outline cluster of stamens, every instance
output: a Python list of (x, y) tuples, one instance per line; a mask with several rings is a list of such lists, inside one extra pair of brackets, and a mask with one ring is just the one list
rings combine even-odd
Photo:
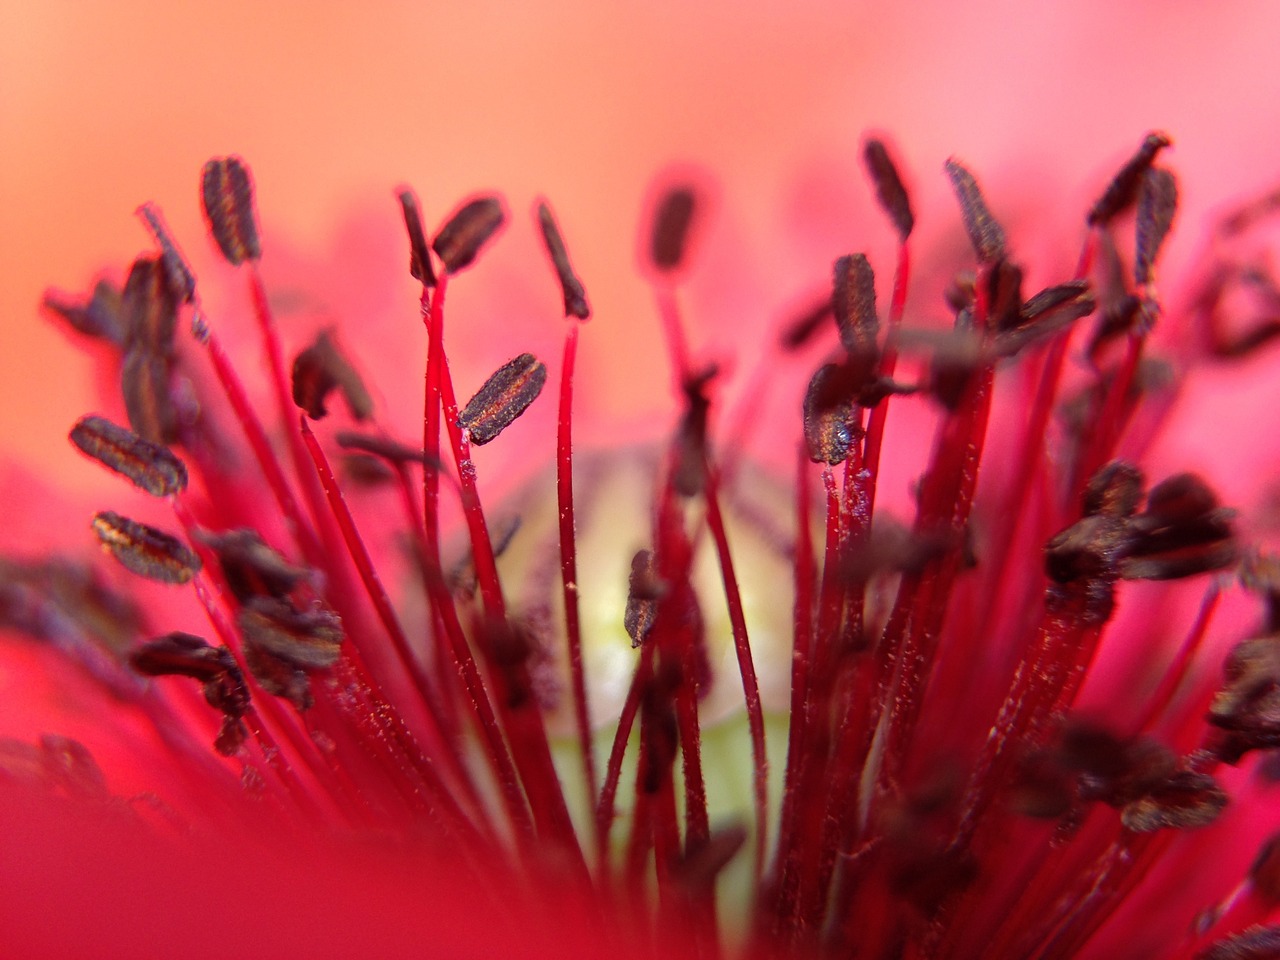
[[(237, 816), (272, 818), (299, 830), (395, 830), (451, 849), (463, 869), (501, 883), (514, 874), (580, 893), (625, 937), (654, 929), (685, 938), (693, 955), (713, 956), (729, 941), (752, 956), (1067, 958), (1088, 949), (1138, 886), (1171, 882), (1156, 867), (1177, 834), (1213, 827), (1229, 801), (1215, 771), (1280, 742), (1280, 642), (1274, 607), (1280, 588), (1274, 560), (1250, 556), (1244, 583), (1273, 605), (1266, 633), (1235, 648), (1221, 680), (1192, 668), (1218, 601), (1216, 580), (1173, 659), (1152, 640), (1147, 659), (1168, 665), (1122, 723), (1073, 715), (1127, 580), (1178, 580), (1235, 567), (1242, 557), (1230, 511), (1194, 474), (1149, 481), (1120, 451), (1145, 392), (1147, 340), (1160, 315), (1154, 268), (1177, 207), (1176, 180), (1157, 161), (1169, 139), (1150, 134), (1091, 209), (1076, 274), (1031, 296), (975, 177), (954, 159), (946, 164), (977, 265), (946, 291), (955, 325), (945, 333), (905, 322), (915, 213), (888, 149), (872, 139), (863, 159), (899, 242), (891, 296), (882, 322), (871, 261), (860, 253), (836, 259), (831, 300), (782, 328), (771, 362), (781, 373), (818, 352), (826, 354), (797, 398), (801, 429), (775, 447), (795, 467), (789, 557), (790, 701), (769, 743), (730, 517), (742, 471), (732, 444), (716, 452), (717, 364), (699, 365), (687, 342), (677, 294), (699, 205), (696, 190), (673, 188), (658, 203), (647, 253), (679, 391), (680, 418), (658, 461), (647, 542), (614, 544), (631, 561), (626, 606), (615, 611), (619, 638), (592, 636), (581, 611), (572, 425), (577, 338), (591, 310), (548, 205), (534, 214), (564, 300), (567, 325), (559, 377), (555, 487), (562, 613), (551, 626), (524, 618), (500, 572), (503, 549), (519, 550), (520, 530), (494, 535), (470, 449), (496, 440), (537, 400), (550, 374), (539, 358), (521, 351), (459, 405), (444, 347), (445, 293), (506, 222), (504, 203), (488, 195), (461, 204), (429, 243), (416, 196), (399, 193), (427, 341), (423, 445), (404, 443), (379, 426), (371, 397), (335, 335), (322, 332), (289, 367), (257, 263), (262, 256), (250, 173), (237, 157), (210, 161), (201, 179), (203, 209), (221, 256), (247, 275), (279, 419), (264, 424), (202, 304), (194, 273), (153, 205), (139, 210), (158, 250), (135, 261), (122, 290), (104, 281), (84, 303), (52, 297), (47, 304), (80, 332), (118, 347), (126, 427), (89, 415), (70, 432), (77, 448), (172, 507), (176, 533), (103, 510), (91, 522), (99, 541), (131, 574), (196, 590), (214, 639), (180, 630), (142, 639), (139, 611), (55, 564), (6, 562), (0, 613), (31, 634), (59, 630), (66, 649), (110, 675), (195, 679), (202, 702), (180, 681), (119, 683), (126, 701), (191, 750), (210, 741), (224, 760), (196, 771)], [(385, 586), (315, 427), (336, 390), (359, 429), (337, 430), (332, 440), (400, 503), (426, 619), (411, 626)], [(1275, 928), (1252, 927), (1280, 904), (1280, 858), (1270, 846), (1234, 895), (1225, 882), (1194, 925), (1146, 933), (1176, 956), (1274, 957)], [(699, 709), (712, 683), (741, 683), (752, 787), (739, 821), (712, 825)], [(893, 526), (876, 497), (890, 408), (897, 397), (934, 405), (937, 426), (909, 525)], [(635, 668), (606, 753), (598, 756), (583, 645), (631, 640)], [(983, 456), (1000, 367), (1030, 372), (1011, 460), (989, 481)], [(224, 404), (269, 495), (248, 497), (206, 419)], [(718, 677), (707, 661), (704, 610), (726, 606), (739, 678)], [(0, 777), (25, 763), (46, 771), (93, 762), (59, 741), (0, 754)], [(549, 731), (543, 651), (558, 648), (572, 733)], [(748, 921), (728, 932), (716, 894), (730, 865), (748, 875)], [(456, 498), (467, 536), (465, 576), (446, 562), (444, 498)], [(217, 389), (192, 404), (195, 355), (176, 341), (185, 315)], [(1095, 316), (1075, 397), (1066, 396), (1070, 341), (1085, 317)], [(694, 581), (698, 552), (712, 551), (720, 573), (719, 596)], [(1257, 349), (1267, 330), (1230, 341), (1215, 327), (1220, 357)], [(1131, 255), (1119, 251), (1117, 224), (1135, 222)], [(41, 603), (61, 611), (61, 626), (30, 614)]]

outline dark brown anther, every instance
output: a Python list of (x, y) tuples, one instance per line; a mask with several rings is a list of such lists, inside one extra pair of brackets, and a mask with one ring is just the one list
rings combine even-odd
[(212, 234), (225, 259), (233, 265), (239, 265), (246, 260), (255, 261), (261, 258), (261, 247), (256, 221), (252, 181), (248, 168), (240, 158), (234, 156), (209, 160), (202, 170), (201, 194), (204, 213)]
[[(1061, 309), (1073, 310), (1083, 301), (1087, 302), (1091, 310), (1093, 306), (1092, 299), (1086, 300), (1090, 292), (1090, 282), (1082, 279), (1070, 281), (1045, 288), (1025, 301), (1020, 308), (1020, 323), (1030, 323), (1046, 316), (1053, 316)], [(1073, 319), (1086, 314), (1076, 314)]]
[(1250, 553), (1243, 558), (1239, 572), (1240, 584), (1247, 590), (1260, 596), (1264, 600), (1266, 611), (1265, 630), (1269, 633), (1280, 633), (1280, 557), (1275, 554)]
[(1190, 474), (1180, 474), (1165, 480), (1150, 491), (1146, 510), (1132, 521), (1130, 546), (1118, 569), (1125, 579), (1174, 579), (1225, 568), (1236, 562), (1239, 554), (1232, 527), (1235, 511), (1219, 506), (1216, 494), (1199, 478)]
[(1143, 299), (1133, 294), (1125, 293), (1110, 302), (1102, 312), (1091, 335), (1087, 351), (1091, 362), (1097, 364), (1103, 348), (1107, 343), (1122, 335), (1129, 333), (1138, 329), (1143, 313)]
[(787, 351), (795, 351), (807, 344), (833, 314), (832, 297), (824, 297), (794, 319), (784, 330), (780, 339), (780, 346)]
[(912, 231), (914, 224), (914, 218), (908, 194), (885, 145), (879, 139), (869, 139), (864, 146), (863, 159), (873, 183), (881, 206), (891, 219), (898, 233), (900, 242), (905, 242)]
[(292, 396), (295, 403), (312, 419), (321, 419), (327, 415), (326, 400), (334, 388), (340, 389), (352, 418), (358, 421), (366, 420), (372, 414), (373, 402), (359, 374), (342, 353), (328, 331), (321, 331), (313, 344), (295, 357), (292, 369)]
[(1021, 286), (1023, 274), (1022, 269), (1006, 260), (1001, 260), (991, 268), (989, 279), (988, 314), (987, 322), (989, 327), (998, 331), (1010, 330), (1018, 326), (1021, 320), (1021, 307), (1022, 303)]
[(680, 186), (669, 189), (663, 196), (656, 209), (650, 241), (650, 258), (653, 265), (658, 271), (665, 273), (678, 269), (684, 261), (689, 233), (696, 210), (696, 194), (690, 186)]
[(691, 374), (682, 384), (685, 401), (685, 408), (676, 434), (672, 483), (677, 493), (685, 497), (693, 497), (702, 494), (706, 482), (708, 414), (711, 408), (706, 388), (719, 373), (719, 366), (712, 364), (696, 374)]
[(835, 263), (832, 307), (842, 343), (850, 355), (872, 357), (876, 355), (879, 321), (876, 311), (874, 273), (865, 255), (860, 253), (839, 258)]
[(960, 205), (965, 228), (976, 255), (981, 263), (992, 264), (1004, 258), (1005, 252), (1005, 235), (1003, 229), (989, 211), (977, 182), (970, 172), (954, 159), (949, 159), (945, 166)]
[(1236, 645), (1223, 664), (1224, 684), (1216, 693), (1210, 705), (1207, 717), (1209, 723), (1227, 732), (1224, 742), (1215, 748), (1215, 753), (1226, 762), (1234, 764), (1250, 750), (1280, 747), (1280, 639), (1270, 636), (1247, 640)]
[(471, 399), (459, 415), (458, 426), (467, 430), (472, 443), (478, 446), (491, 442), (529, 407), (541, 392), (547, 377), (545, 365), (531, 354), (525, 353), (510, 361), (497, 370)]
[(235, 664), (226, 648), (212, 646), (201, 637), (183, 632), (174, 632), (145, 642), (130, 654), (130, 663), (134, 670), (146, 676), (162, 676), (179, 675), (205, 682), (219, 675)]
[(557, 275), (562, 291), (566, 318), (572, 316), (585, 320), (589, 319), (591, 312), (582, 283), (573, 271), (564, 242), (549, 206), (544, 202), (539, 202), (537, 210), (537, 216), (544, 244)]
[(438, 460), (427, 462), (424, 450), (409, 446), (386, 437), (350, 431), (340, 431), (335, 434), (335, 439), (339, 446), (345, 449), (366, 453), (392, 463), (415, 463), (440, 472), (447, 472), (442, 462)]
[(632, 558), (629, 579), (628, 597), (624, 614), (624, 627), (631, 639), (633, 648), (640, 647), (652, 626), (657, 610), (657, 602), (665, 591), (664, 585), (657, 577), (653, 554), (647, 550), (640, 550)]
[(169, 444), (177, 439), (177, 416), (169, 395), (172, 377), (173, 363), (171, 358), (142, 349), (126, 351), (121, 370), (122, 393), (130, 426), (147, 441), (159, 444)]
[(180, 632), (174, 632), (145, 643), (131, 654), (130, 663), (137, 672), (150, 676), (187, 676), (200, 682), (206, 702), (225, 716), (214, 747), (224, 755), (233, 755), (244, 741), (247, 731), (241, 720), (250, 706), (250, 694), (242, 672), (228, 648), (211, 646), (200, 637)]
[(1225, 938), (1196, 953), (1193, 960), (1273, 960), (1280, 955), (1280, 926), (1265, 927), (1260, 925), (1254, 925), (1237, 934)]
[(642, 692), (641, 749), (637, 774), (637, 787), (649, 795), (655, 794), (672, 778), (674, 761), (678, 753), (679, 735), (674, 703), (676, 692), (684, 681), (678, 663), (670, 659), (662, 659)]
[(80, 419), (70, 432), (69, 439), (84, 453), (132, 481), (138, 487), (155, 496), (168, 496), (186, 489), (188, 478), (185, 466), (168, 448), (145, 440), (134, 433), (99, 416), (87, 416)]
[(1153, 168), (1146, 171), (1143, 177), (1139, 194), (1134, 271), (1135, 280), (1141, 287), (1152, 281), (1155, 260), (1172, 224), (1178, 201), (1176, 179), (1171, 172), (1158, 168)]
[(174, 360), (173, 340), (177, 322), (177, 302), (162, 261), (155, 258), (139, 258), (132, 266), (123, 292), (122, 309), (125, 321), (124, 356), (122, 368), (122, 390), (130, 425), (143, 438), (154, 443), (168, 443), (176, 439), (177, 419), (170, 397), (170, 385)]
[(1018, 312), (1015, 328), (997, 335), (994, 342), (994, 352), (1001, 356), (1010, 356), (1030, 345), (1055, 335), (1079, 319), (1092, 314), (1097, 304), (1087, 281), (1073, 281), (1043, 290), (1026, 302)]
[(741, 823), (735, 823), (713, 831), (703, 846), (688, 852), (675, 866), (673, 872), (675, 878), (682, 888), (690, 893), (711, 892), (720, 874), (733, 860), (745, 845), (750, 833)]
[(1132, 204), (1137, 195), (1140, 182), (1161, 149), (1170, 145), (1171, 141), (1164, 133), (1154, 132), (1146, 136), (1138, 150), (1113, 178), (1102, 196), (1094, 203), (1087, 216), (1087, 223), (1091, 226), (1101, 226)]
[(413, 191), (407, 188), (396, 194), (401, 207), (410, 245), (410, 272), (412, 277), (432, 289), (437, 282), (433, 267), (422, 221), (420, 207)]
[(287, 599), (259, 595), (248, 600), (241, 609), (238, 622), (247, 644), (301, 669), (324, 669), (337, 662), (345, 635), (340, 617), (328, 608), (316, 604), (305, 610), (299, 610)]
[(292, 564), (281, 554), (266, 543), (255, 530), (240, 528), (217, 533), (198, 531), (196, 536), (217, 554), (228, 587), (242, 604), (257, 596), (268, 596), (282, 599), (313, 575), (310, 569)]
[(1228, 797), (1211, 776), (1188, 770), (1178, 770), (1150, 789), (1147, 795), (1128, 804), (1121, 810), (1121, 822), (1126, 829), (1140, 833), (1152, 832), (1164, 828), (1191, 829), (1207, 826), (1216, 820), (1228, 802)]
[(483, 626), (481, 640), (498, 677), (507, 709), (516, 710), (536, 705), (530, 673), (530, 661), (534, 654), (536, 642), (527, 625), (509, 620), (489, 620)]
[(194, 274), (170, 233), (158, 208), (152, 203), (145, 203), (136, 211), (161, 249), (161, 260), (174, 295), (179, 302), (189, 303), (194, 299), (196, 282)]
[(132, 572), (149, 579), (172, 584), (185, 584), (198, 572), (201, 566), (198, 556), (177, 539), (155, 528), (129, 519), (110, 511), (103, 511), (94, 516), (92, 526), (100, 541), (120, 563)]
[(260, 648), (247, 644), (244, 651), (245, 664), (263, 691), (271, 695), (287, 700), (299, 711), (308, 710), (314, 703), (310, 680), (306, 673), (297, 666)]
[(1145, 477), (1139, 468), (1133, 464), (1122, 460), (1113, 460), (1101, 467), (1088, 481), (1082, 496), (1082, 509), (1086, 516), (1103, 516), (1115, 518), (1124, 518), (1132, 516), (1141, 504), (1144, 495)]
[[(452, 589), (467, 596), (474, 596), (478, 586), (478, 581), (473, 552), (469, 548), (464, 558), (455, 565), (449, 574), (448, 580)], [(512, 515), (494, 520), (490, 527), (490, 537), (495, 557), (501, 557), (508, 548), (523, 523), (519, 515)]]
[(56, 291), (50, 290), (43, 295), (42, 306), (58, 316), (79, 333), (123, 346), (126, 334), (126, 321), (123, 308), (122, 291), (109, 281), (100, 280), (95, 285), (92, 295), (87, 303), (69, 299)]
[(97, 567), (54, 557), (41, 560), (13, 560), (0, 555), (0, 624), (35, 640), (52, 644), (87, 663), (100, 662), (103, 650), (114, 660), (123, 656), (142, 628), (142, 611), (130, 595), (112, 589), (103, 582)]
[(471, 200), (458, 209), (434, 239), (432, 248), (442, 261), (448, 274), (455, 274), (472, 263), (481, 248), (506, 220), (502, 202), (496, 197), (489, 196)]
[(845, 461), (854, 440), (853, 407), (848, 390), (848, 384), (841, 375), (841, 368), (833, 363), (820, 368), (812, 377), (805, 395), (803, 413), (804, 431), (810, 459), (815, 462), (834, 465)]

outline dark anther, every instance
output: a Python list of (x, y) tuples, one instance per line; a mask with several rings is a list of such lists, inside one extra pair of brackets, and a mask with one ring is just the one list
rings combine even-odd
[(1260, 925), (1254, 925), (1237, 934), (1225, 938), (1196, 953), (1193, 960), (1272, 960), (1280, 955), (1280, 926), (1265, 927)]
[(1086, 516), (1100, 515), (1117, 518), (1125, 518), (1133, 515), (1141, 505), (1144, 494), (1145, 479), (1141, 471), (1134, 464), (1121, 460), (1109, 461), (1088, 480), (1082, 496), (1082, 509)]
[(945, 168), (960, 204), (965, 228), (978, 259), (984, 263), (995, 263), (1005, 256), (1005, 235), (1003, 229), (989, 211), (978, 184), (970, 172), (953, 158), (946, 162)]
[(141, 576), (161, 582), (173, 584), (185, 584), (199, 571), (201, 564), (197, 555), (177, 539), (155, 528), (129, 519), (110, 511), (103, 511), (94, 516), (92, 526), (100, 541), (124, 567)]
[(1104, 345), (1117, 337), (1135, 330), (1142, 317), (1143, 300), (1134, 294), (1124, 293), (1108, 303), (1096, 322), (1096, 326), (1091, 335), (1087, 352), (1091, 362), (1096, 364)]
[(1121, 821), (1126, 829), (1141, 833), (1167, 828), (1190, 829), (1206, 826), (1215, 821), (1228, 802), (1228, 797), (1211, 776), (1188, 770), (1177, 770), (1161, 782), (1151, 787), (1145, 796), (1126, 805), (1121, 812)]
[(176, 631), (145, 643), (131, 654), (130, 663), (137, 672), (150, 676), (186, 676), (201, 682), (203, 694), (208, 704), (223, 714), (224, 719), (215, 743), (216, 750), (225, 755), (232, 755), (238, 750), (247, 732), (241, 720), (250, 706), (250, 694), (242, 672), (227, 647), (212, 647), (200, 637)]
[(675, 694), (683, 681), (678, 663), (664, 659), (659, 664), (654, 674), (645, 685), (642, 696), (641, 751), (637, 778), (640, 788), (647, 794), (656, 794), (672, 776), (672, 766), (677, 755), (679, 738), (674, 702)]
[(685, 497), (693, 497), (703, 492), (706, 479), (708, 415), (711, 407), (706, 388), (719, 373), (719, 367), (713, 364), (694, 374), (689, 375), (682, 384), (685, 401), (685, 408), (676, 433), (672, 482), (676, 492)]
[(313, 344), (295, 357), (292, 369), (292, 396), (295, 403), (312, 419), (320, 419), (327, 415), (325, 401), (334, 388), (340, 389), (352, 418), (362, 422), (372, 414), (373, 402), (358, 373), (339, 349), (328, 331), (321, 331)]
[(1180, 474), (1163, 481), (1149, 492), (1146, 510), (1131, 522), (1132, 539), (1119, 567), (1121, 575), (1127, 579), (1174, 579), (1224, 568), (1237, 561), (1238, 553), (1231, 522), (1235, 515), (1235, 511), (1220, 506), (1214, 492), (1199, 478), (1190, 474)]
[(1021, 320), (1022, 294), (1021, 295), (1022, 269), (1010, 262), (1002, 259), (992, 266), (989, 276), (988, 316), (988, 327), (998, 331), (1006, 331), (1017, 327)]
[(879, 322), (876, 310), (874, 273), (865, 255), (859, 254), (840, 257), (835, 263), (832, 307), (842, 343), (850, 355), (872, 357), (876, 355)]
[(458, 417), (458, 425), (468, 431), (472, 444), (483, 445), (493, 440), (528, 408), (541, 392), (547, 377), (545, 365), (531, 354), (526, 353), (515, 358), (498, 369), (469, 401)]
[(1215, 747), (1215, 753), (1226, 762), (1234, 764), (1250, 750), (1280, 747), (1280, 639), (1269, 636), (1247, 640), (1235, 646), (1223, 664), (1224, 684), (1216, 693), (1210, 705), (1207, 718), (1210, 723), (1226, 732), (1225, 741)]
[(484, 625), (481, 636), (481, 644), (486, 650), (504, 693), (504, 701), (507, 708), (514, 710), (536, 705), (530, 671), (530, 662), (535, 650), (535, 639), (526, 625), (508, 620), (489, 620)]
[[(340, 431), (335, 434), (335, 440), (339, 446), (345, 449), (366, 453), (392, 463), (412, 463), (423, 464), (425, 457), (424, 451), (382, 436), (361, 433), (353, 431)], [(437, 462), (428, 466), (434, 469), (441, 470), (441, 464)]]
[[(468, 548), (465, 556), (449, 571), (448, 582), (452, 589), (467, 596), (473, 596), (478, 587), (478, 581), (473, 552)], [(522, 521), (518, 514), (491, 520), (490, 535), (494, 557), (501, 557), (508, 548), (522, 525)]]
[(214, 238), (225, 259), (234, 266), (248, 260), (255, 261), (261, 258), (261, 249), (255, 214), (252, 182), (248, 168), (240, 158), (234, 156), (209, 160), (202, 170), (202, 198), (204, 213)]
[(69, 439), (84, 453), (132, 481), (138, 487), (155, 496), (169, 496), (185, 489), (188, 481), (187, 471), (183, 463), (166, 447), (145, 440), (129, 430), (98, 416), (87, 416), (80, 419), (70, 432)]
[(422, 222), (420, 208), (416, 197), (411, 190), (405, 189), (398, 193), (397, 198), (401, 206), (405, 224), (410, 243), (410, 272), (412, 277), (428, 287), (434, 287), (437, 283)]
[(1244, 588), (1260, 596), (1264, 600), (1266, 611), (1265, 630), (1269, 633), (1280, 633), (1280, 556), (1273, 554), (1264, 554), (1252, 553), (1245, 556), (1242, 561), (1239, 574), (1241, 583)]
[(591, 312), (582, 283), (574, 272), (562, 237), (551, 210), (545, 202), (540, 202), (537, 209), (538, 222), (545, 247), (555, 269), (562, 291), (566, 317), (573, 316), (583, 320), (589, 319)]
[(624, 614), (624, 627), (631, 639), (633, 648), (641, 646), (651, 627), (657, 610), (657, 602), (664, 591), (663, 585), (657, 577), (652, 552), (640, 549), (632, 558), (629, 579), (628, 597)]
[(745, 845), (749, 835), (748, 830), (739, 822), (713, 831), (703, 846), (688, 852), (674, 867), (673, 876), (685, 891), (696, 893), (712, 891), (719, 875), (733, 860)]
[(840, 365), (828, 364), (820, 368), (811, 379), (805, 396), (803, 418), (805, 438), (811, 461), (835, 465), (846, 461), (854, 438), (853, 407), (846, 379), (842, 377)]
[(876, 190), (880, 204), (895, 225), (901, 242), (905, 242), (914, 227), (914, 218), (908, 194), (896, 168), (884, 144), (878, 139), (869, 139), (864, 147), (863, 158)]
[(257, 595), (284, 598), (300, 584), (310, 579), (312, 572), (307, 568), (294, 565), (281, 554), (265, 543), (255, 530), (242, 528), (217, 533), (197, 532), (197, 537), (211, 548), (217, 556), (228, 586), (237, 599), (243, 604)]
[(505, 220), (505, 213), (501, 202), (497, 197), (489, 196), (471, 200), (458, 209), (434, 239), (432, 247), (443, 263), (447, 274), (457, 273), (471, 264), (481, 248), (502, 225)]
[(780, 346), (787, 351), (795, 351), (807, 344), (833, 313), (832, 298), (824, 296), (787, 325), (780, 338)]
[(1177, 205), (1177, 186), (1175, 177), (1171, 172), (1158, 168), (1151, 168), (1144, 174), (1139, 195), (1134, 272), (1136, 282), (1141, 286), (1151, 282), (1155, 260), (1172, 224)]
[(341, 618), (331, 610), (318, 604), (301, 611), (286, 599), (259, 595), (248, 600), (241, 609), (238, 622), (247, 644), (301, 669), (320, 669), (332, 666), (338, 659), (344, 636)]
[(1170, 140), (1164, 133), (1153, 132), (1147, 135), (1137, 151), (1113, 178), (1103, 194), (1092, 206), (1087, 217), (1087, 223), (1091, 226), (1103, 225), (1134, 202), (1143, 176), (1151, 166), (1159, 150), (1172, 144)]
[(1086, 280), (1069, 282), (1045, 289), (1024, 303), (1014, 319), (1015, 328), (996, 334), (993, 351), (1000, 356), (1011, 356), (1029, 345), (1056, 334), (1077, 320), (1094, 312), (1096, 302)]
[(310, 680), (306, 673), (296, 665), (263, 649), (247, 644), (244, 650), (245, 664), (261, 688), (269, 694), (289, 701), (299, 710), (308, 710), (314, 703)]
[(190, 303), (194, 299), (195, 289), (195, 277), (188, 263), (173, 239), (158, 208), (153, 203), (146, 203), (138, 209), (137, 213), (142, 219), (161, 249), (161, 258), (175, 297), (180, 302)]
[(161, 259), (140, 257), (132, 266), (123, 293), (123, 313), (125, 320), (124, 354), (122, 368), (122, 391), (130, 423), (135, 432), (153, 443), (167, 443), (176, 439), (177, 419), (170, 397), (170, 384), (174, 362), (173, 340), (177, 317), (177, 303)]
[(122, 291), (109, 281), (101, 280), (96, 283), (88, 302), (72, 301), (54, 290), (45, 291), (41, 306), (60, 317), (77, 332), (123, 346), (126, 334), (126, 320), (123, 308)]
[(680, 186), (668, 190), (661, 199), (655, 214), (650, 241), (650, 257), (654, 266), (661, 272), (668, 272), (680, 268), (685, 258), (688, 235), (696, 210), (696, 195), (690, 186)]

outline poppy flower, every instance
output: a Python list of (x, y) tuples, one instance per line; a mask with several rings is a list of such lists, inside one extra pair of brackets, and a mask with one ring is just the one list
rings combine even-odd
[[(897, 254), (889, 271), (855, 251), (834, 260), (830, 286), (780, 322), (753, 365), (735, 371), (691, 337), (681, 293), (706, 251), (706, 183), (681, 170), (656, 183), (638, 248), (667, 342), (673, 413), (656, 444), (592, 453), (574, 444), (576, 344), (590, 333), (590, 280), (575, 273), (572, 237), (545, 202), (518, 218), (493, 194), (432, 214), (408, 187), (396, 191), (426, 347), (422, 438), (394, 432), (359, 361), (359, 326), (324, 327), (289, 353), (259, 263), (268, 257), (249, 166), (237, 156), (210, 159), (200, 175), (201, 208), (230, 283), (242, 284), (268, 378), (265, 400), (244, 385), (245, 343), (232, 342), (158, 207), (138, 210), (153, 243), (118, 283), (106, 277), (83, 296), (50, 292), (45, 308), (84, 337), (118, 385), (122, 419), (86, 414), (69, 433), (79, 451), (139, 489), (137, 513), (106, 502), (89, 523), (115, 579), (54, 555), (15, 554), (4, 561), (4, 623), (40, 644), (39, 666), (89, 698), (146, 787), (122, 789), (116, 763), (70, 735), (3, 741), (0, 766), (12, 843), (6, 921), (21, 948), (131, 956), (181, 937), (188, 953), (496, 955), (1023, 956), (1265, 956), (1274, 949), (1275, 857), (1264, 812), (1274, 773), (1277, 562), (1242, 534), (1235, 511), (1195, 472), (1151, 473), (1144, 464), (1186, 379), (1266, 347), (1268, 272), (1242, 251), (1265, 241), (1275, 198), (1248, 203), (1220, 221), (1197, 299), (1175, 312), (1163, 300), (1159, 258), (1176, 217), (1179, 189), (1164, 133), (1151, 132), (1096, 190), (1075, 270), (1035, 288), (976, 172), (956, 158), (944, 166), (956, 210), (918, 209), (892, 148), (870, 136), (861, 160)], [(543, 359), (498, 329), (511, 358), (488, 375), (457, 386), (447, 344), (456, 320), (447, 292), (478, 282), (504, 229), (537, 235), (565, 314), (562, 354)], [(535, 459), (547, 470), (494, 504), (477, 467), (477, 447), (509, 444), (503, 471)], [(1218, 609), (1252, 606), (1262, 622), (1223, 637)], [(915, 250), (916, 220), (949, 218), (953, 236)], [(884, 480), (916, 469), (905, 498)], [(924, 286), (939, 306), (914, 304)]]

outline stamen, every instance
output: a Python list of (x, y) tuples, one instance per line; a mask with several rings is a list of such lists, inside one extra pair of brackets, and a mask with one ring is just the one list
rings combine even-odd
[(457, 424), (468, 431), (471, 442), (477, 445), (488, 444), (525, 411), (539, 395), (545, 383), (547, 374), (545, 365), (531, 354), (526, 353), (515, 358), (498, 369), (472, 398), (458, 416)]
[(897, 230), (900, 243), (905, 243), (914, 226), (914, 217), (906, 189), (884, 143), (877, 139), (869, 139), (864, 146), (863, 159), (876, 190), (878, 200)]
[(1002, 227), (989, 211), (976, 180), (970, 172), (954, 159), (948, 159), (945, 168), (960, 204), (966, 231), (976, 255), (982, 264), (994, 264), (1005, 256), (1005, 235)]
[(150, 526), (129, 519), (110, 511), (103, 511), (94, 516), (92, 526), (102, 544), (124, 566), (132, 572), (149, 579), (171, 584), (186, 584), (201, 567), (200, 559), (178, 539)]
[(1138, 189), (1144, 175), (1151, 166), (1160, 150), (1171, 145), (1171, 141), (1164, 133), (1154, 132), (1147, 135), (1135, 154), (1110, 181), (1104, 193), (1090, 209), (1086, 220), (1089, 226), (1104, 226), (1115, 216), (1130, 206), (1137, 197)]
[(448, 274), (456, 274), (473, 262), (480, 249), (505, 222), (505, 214), (501, 201), (495, 197), (482, 197), (468, 202), (453, 215), (433, 241), (433, 249), (443, 262)]
[(165, 447), (145, 440), (134, 433), (99, 416), (87, 416), (78, 421), (70, 433), (70, 439), (84, 453), (132, 481), (138, 487), (155, 496), (164, 497), (178, 493), (186, 488), (188, 480), (185, 464)]
[(396, 195), (401, 206), (406, 228), (410, 242), (410, 275), (428, 288), (435, 287), (436, 279), (423, 227), (420, 210), (416, 196), (410, 189), (404, 189)]
[(325, 401), (334, 388), (340, 389), (352, 418), (358, 421), (367, 420), (373, 413), (373, 402), (358, 373), (342, 353), (328, 331), (321, 331), (313, 344), (296, 357), (292, 369), (292, 399), (312, 419), (321, 419), (327, 415)]
[(661, 273), (667, 273), (677, 270), (684, 262), (689, 234), (696, 210), (696, 196), (692, 188), (685, 186), (678, 186), (667, 191), (660, 201), (653, 222), (649, 251), (652, 264)]
[(201, 190), (204, 213), (212, 234), (224, 258), (234, 267), (247, 260), (256, 262), (262, 255), (255, 214), (252, 181), (247, 167), (239, 157), (232, 156), (209, 160), (203, 168)]

